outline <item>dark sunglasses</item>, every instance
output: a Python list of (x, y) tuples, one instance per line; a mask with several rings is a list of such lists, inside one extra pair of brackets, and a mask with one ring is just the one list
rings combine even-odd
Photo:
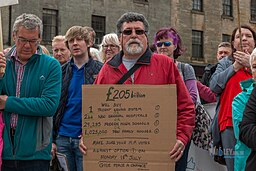
[[(133, 31), (134, 30), (128, 29), (127, 30), (123, 30), (122, 34), (123, 33), (125, 35), (131, 35)], [(136, 31), (135, 29), (135, 33), (138, 35), (142, 35), (145, 34), (145, 31), (143, 30), (137, 29)]]
[(172, 42), (167, 42), (169, 41), (165, 42), (159, 42), (155, 45), (158, 47), (162, 47), (163, 43), (165, 45), (163, 46), (168, 46), (172, 45)]

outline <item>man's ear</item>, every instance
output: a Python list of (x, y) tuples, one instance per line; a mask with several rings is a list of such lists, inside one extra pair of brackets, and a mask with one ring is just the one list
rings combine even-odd
[(12, 35), (12, 36), (14, 43), (16, 39), (16, 36), (13, 32)]

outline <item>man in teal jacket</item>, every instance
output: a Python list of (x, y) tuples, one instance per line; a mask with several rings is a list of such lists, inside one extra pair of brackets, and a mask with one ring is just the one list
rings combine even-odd
[(5, 57), (0, 51), (0, 67), (5, 67), (5, 72), (0, 72), (0, 108), (3, 112), (3, 116), (5, 125), (3, 136), (4, 143), (2, 171), (18, 171), (22, 170), (31, 171), (49, 171), (49, 164), (51, 159), (52, 135), (52, 118), (57, 108), (59, 102), (61, 90), (61, 70), (59, 62), (55, 59), (42, 53), (42, 50), (39, 46), (42, 36), (42, 21), (36, 16), (32, 14), (23, 14), (17, 17), (13, 26), (13, 39), (15, 44)]

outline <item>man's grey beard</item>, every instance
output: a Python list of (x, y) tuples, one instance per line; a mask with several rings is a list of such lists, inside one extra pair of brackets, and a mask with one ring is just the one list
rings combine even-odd
[[(126, 50), (128, 54), (132, 55), (141, 54), (143, 51), (144, 47), (142, 43), (137, 39), (130, 39), (125, 45)], [(136, 45), (130, 45), (130, 43), (131, 43), (134, 42), (139, 43)], [(135, 46), (137, 47), (134, 47)]]

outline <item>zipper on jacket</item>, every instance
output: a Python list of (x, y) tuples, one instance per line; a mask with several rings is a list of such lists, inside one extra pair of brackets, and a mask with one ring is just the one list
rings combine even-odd
[[(12, 145), (12, 153), (14, 160), (15, 158), (15, 154), (14, 141), (15, 137), (14, 139), (15, 134), (16, 133), (10, 130), (9, 133), (9, 139)], [(15, 87), (17, 83), (17, 76), (15, 80), (15, 72), (16, 74), (15, 67), (15, 62), (12, 58), (12, 63), (11, 61), (12, 67), (12, 72), (13, 82), (15, 83)], [(12, 134), (14, 134), (13, 137), (13, 143), (12, 140), (12, 136), (11, 138)]]
[[(13, 156), (15, 160), (16, 152), (15, 154), (16, 149), (19, 149), (19, 145), (21, 136), (20, 137), (23, 128), (24, 122), (24, 115), (21, 120), (20, 118), (21, 123), (19, 135), (19, 136), (18, 138), (16, 134), (17, 141), (17, 145), (15, 149), (14, 145), (15, 147), (15, 139), (14, 137), (13, 150)], [(26, 97), (26, 92), (27, 88), (26, 88), (28, 84), (26, 83), (28, 83), (28, 79), (30, 68), (29, 68), (25, 83), (25, 86), (24, 97)], [(26, 70), (27, 67), (25, 65), (25, 68), (23, 77), (24, 79), (24, 77)], [(18, 118), (22, 117), (20, 116), (22, 115), (18, 116)], [(17, 134), (17, 130), (15, 133)], [(23, 83), (23, 79), (22, 80)]]

